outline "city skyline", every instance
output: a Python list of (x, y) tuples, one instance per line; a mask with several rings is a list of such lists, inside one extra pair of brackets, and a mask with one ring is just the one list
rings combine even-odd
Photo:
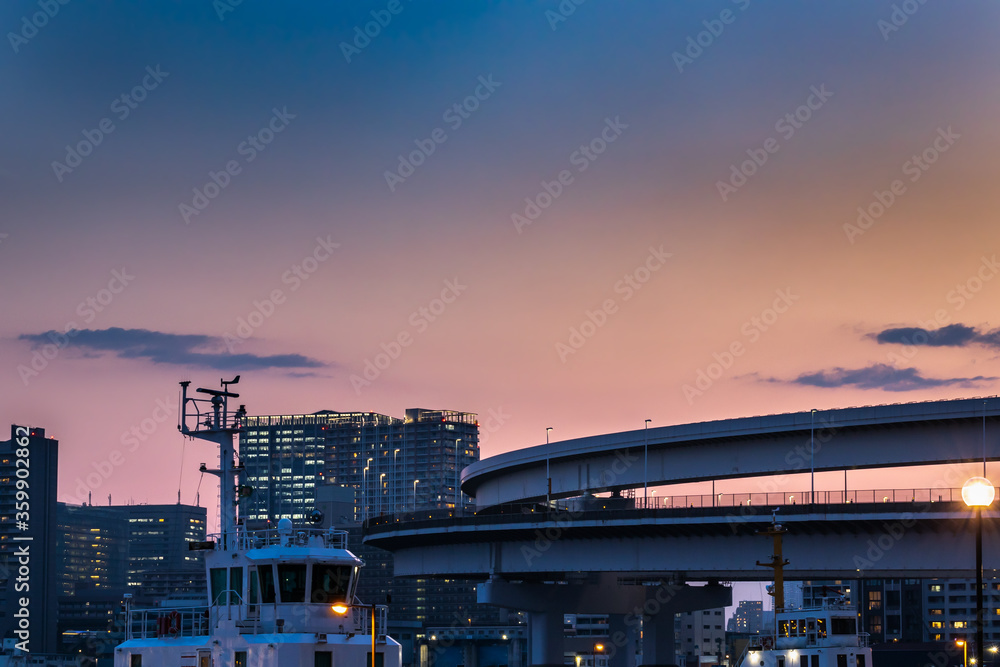
[(185, 444), (174, 429), (178, 379), (214, 387), (216, 378), (242, 372), (241, 399), (252, 416), (337, 411), (401, 414), (411, 406), (477, 413), (482, 457), (546, 442), (610, 432), (761, 414), (996, 394), (1000, 326), (990, 308), (995, 301), (996, 113), (997, 6), (980, 3), (855, 2), (777, 8), (741, 1), (651, 6), (636, 4), (485, 5), (378, 2), (331, 7), (196, 3), (110, 8), (61, 3), (37, 22), (38, 2), (15, 2), (0, 10), (8, 45), (0, 67), (13, 92), (3, 104), (11, 125), (0, 160), (6, 214), (0, 224), (0, 291), (10, 314), (0, 326), (0, 420), (41, 427), (62, 443), (59, 500), (75, 500), (81, 480), (96, 499), (195, 502), (198, 463), (214, 454), (200, 444)]

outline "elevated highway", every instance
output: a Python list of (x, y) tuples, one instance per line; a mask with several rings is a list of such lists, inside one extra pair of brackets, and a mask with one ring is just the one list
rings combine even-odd
[[(621, 578), (645, 581), (770, 580), (771, 571), (754, 564), (769, 559), (772, 543), (758, 534), (772, 523), (771, 507), (742, 505), (738, 507), (694, 507), (647, 509), (616, 508), (562, 509), (545, 512), (543, 506), (523, 506), (526, 511), (453, 518), (383, 517), (370, 523), (366, 542), (393, 552), (396, 576), (489, 578), (544, 581), (571, 580), (581, 573), (614, 573)], [(784, 551), (791, 563), (784, 572), (787, 579), (855, 579), (862, 576), (898, 578), (974, 576), (972, 514), (961, 501), (893, 502), (782, 506), (776, 516), (787, 529)], [(994, 528), (997, 510), (984, 511), (986, 568), (1000, 567), (1000, 535)]]
[[(463, 470), (461, 487), (481, 509), (497, 504), (574, 497), (582, 494), (701, 481), (816, 472), (969, 462), (983, 460), (985, 439), (987, 460), (1000, 458), (1000, 398), (991, 397), (803, 412), (651, 428), (581, 438), (525, 448), (485, 459)], [(945, 479), (940, 486), (960, 486), (964, 479)]]
[[(462, 471), (462, 490), (477, 501), (474, 516), (436, 517), (434, 513), (378, 517), (366, 523), (366, 542), (393, 552), (397, 576), (479, 578), (479, 602), (528, 611), (529, 657), (532, 666), (562, 665), (562, 614), (571, 612), (608, 613), (612, 648), (610, 667), (625, 667), (641, 632), (644, 665), (673, 664), (675, 613), (729, 605), (732, 591), (720, 581), (770, 579), (771, 571), (755, 564), (771, 560), (772, 544), (757, 533), (773, 524), (772, 509), (787, 530), (783, 552), (791, 561), (784, 576), (790, 579), (885, 577), (967, 577), (974, 576), (972, 514), (953, 492), (965, 481), (955, 467), (944, 468), (938, 488), (924, 492), (875, 492), (863, 499), (846, 487), (843, 494), (750, 494), (723, 504), (714, 494), (695, 503), (681, 502), (662, 487), (681, 483), (828, 471), (994, 461), (1000, 457), (1000, 399), (993, 397), (796, 413), (646, 429), (589, 437), (526, 448), (477, 462)], [(1000, 538), (995, 507), (983, 512), (986, 576), (993, 577), (1000, 562)], [(659, 499), (642, 494), (643, 487), (661, 487)], [(707, 586), (690, 586), (687, 581), (708, 581)]]

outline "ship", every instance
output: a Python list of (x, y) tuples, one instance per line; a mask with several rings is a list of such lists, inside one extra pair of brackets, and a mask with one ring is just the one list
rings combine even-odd
[(775, 618), (774, 625), (765, 632), (751, 638), (738, 665), (742, 667), (872, 667), (872, 654), (868, 634), (859, 631), (857, 609), (842, 596), (822, 598), (819, 606), (793, 608), (785, 606), (783, 568), (790, 563), (782, 555), (782, 539), (786, 530), (773, 514), (771, 527), (760, 533), (773, 537), (774, 551), (770, 562), (757, 562), (757, 565), (772, 568), (774, 572), (774, 584), (767, 589), (774, 599)]
[(248, 530), (238, 511), (239, 500), (252, 491), (245, 481), (236, 446), (247, 413), (244, 404), (230, 412), (228, 400), (240, 397), (229, 388), (240, 380), (238, 374), (233, 381), (220, 381), (221, 389), (197, 388), (197, 396), (188, 396), (189, 381), (181, 382), (178, 430), (186, 437), (213, 442), (219, 447), (219, 467), (209, 470), (202, 463), (201, 470), (220, 479), (220, 532), (201, 542), (189, 542), (190, 549), (203, 551), (209, 592), (202, 606), (134, 608), (130, 595), (125, 598), (125, 641), (115, 648), (114, 667), (401, 667), (401, 645), (387, 633), (387, 605), (365, 604), (355, 596), (364, 563), (348, 549), (348, 531), (319, 526), (325, 521), (318, 509), (309, 515), (309, 525), (297, 526), (287, 517), (279, 519), (276, 529)]

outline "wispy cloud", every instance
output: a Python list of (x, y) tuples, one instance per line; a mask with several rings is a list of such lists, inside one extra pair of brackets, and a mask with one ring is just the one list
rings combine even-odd
[(145, 359), (155, 363), (199, 367), (228, 371), (245, 371), (265, 369), (305, 369), (327, 367), (327, 363), (298, 354), (258, 355), (249, 353), (231, 354), (225, 351), (224, 340), (220, 337), (196, 334), (177, 334), (141, 329), (126, 329), (115, 327), (101, 330), (76, 330), (66, 335), (52, 331), (35, 334), (20, 334), (19, 339), (29, 342), (35, 348), (51, 343), (55, 340), (65, 340), (65, 347), (79, 349), (86, 357), (109, 353), (124, 359)]
[(980, 386), (982, 382), (994, 381), (999, 378), (982, 376), (970, 377), (940, 378), (924, 377), (919, 370), (912, 368), (896, 368), (888, 364), (876, 363), (865, 367), (854, 369), (847, 369), (840, 367), (802, 374), (793, 379), (769, 378), (765, 381), (828, 388), (851, 386), (863, 389), (879, 389), (887, 391), (901, 392), (946, 386), (955, 386), (972, 388)]
[(873, 338), (880, 344), (898, 344), (916, 346), (941, 347), (964, 347), (970, 345), (977, 344), (1000, 349), (1000, 329), (981, 332), (975, 327), (957, 323), (933, 330), (917, 327), (889, 328), (868, 336)]

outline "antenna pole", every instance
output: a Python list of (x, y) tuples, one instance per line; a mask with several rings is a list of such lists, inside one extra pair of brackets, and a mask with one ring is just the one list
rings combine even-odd
[(783, 558), (782, 549), (782, 539), (786, 529), (777, 522), (776, 514), (773, 514), (771, 527), (766, 530), (757, 532), (759, 534), (772, 536), (774, 552), (769, 562), (763, 562), (757, 561), (756, 565), (773, 568), (774, 574), (774, 586), (771, 594), (774, 598), (774, 609), (775, 613), (783, 609), (785, 605), (784, 598), (784, 575), (783, 570), (784, 566), (789, 564), (789, 561)]
[[(198, 393), (210, 394), (211, 399), (199, 399), (187, 396), (188, 381), (182, 382), (182, 408), (179, 418), (179, 430), (185, 435), (215, 443), (219, 448), (219, 469), (211, 470), (203, 466), (202, 471), (220, 478), (220, 524), (222, 549), (229, 550), (237, 546), (237, 527), (236, 476), (242, 467), (235, 465), (235, 438), (242, 428), (242, 418), (245, 414), (245, 408), (241, 405), (239, 410), (231, 414), (228, 410), (228, 398), (240, 396), (228, 391), (230, 382), (222, 382), (223, 390), (197, 389)], [(211, 404), (211, 414), (204, 414), (198, 408), (198, 404)], [(193, 421), (193, 428), (188, 424)]]

